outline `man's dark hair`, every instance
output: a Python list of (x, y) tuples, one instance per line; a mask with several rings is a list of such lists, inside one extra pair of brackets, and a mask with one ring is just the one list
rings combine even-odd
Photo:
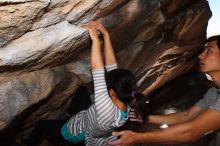
[(220, 35), (216, 35), (214, 36), (209, 37), (206, 41), (206, 43), (214, 41), (217, 41), (217, 45), (220, 50)]

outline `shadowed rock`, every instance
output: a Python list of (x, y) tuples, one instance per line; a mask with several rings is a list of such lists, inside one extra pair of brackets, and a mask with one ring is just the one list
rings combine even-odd
[[(207, 80), (205, 76), (203, 74), (194, 72), (194, 73), (185, 74), (185, 75), (178, 77), (171, 81), (167, 83), (158, 89), (148, 96), (148, 100), (149, 100), (146, 104), (146, 111), (148, 114), (165, 115), (169, 114), (183, 111), (187, 109), (193, 105), (200, 99), (202, 98), (206, 91), (210, 88), (211, 82)], [(164, 126), (168, 126), (170, 125), (160, 124), (162, 125), (152, 124), (148, 123), (144, 125), (136, 122), (131, 122), (129, 121), (119, 130), (124, 129), (129, 129), (138, 132), (154, 131), (155, 130), (165, 128)], [(213, 138), (213, 134), (204, 137), (194, 142), (190, 142), (188, 143), (171, 145), (167, 144), (152, 144), (154, 143), (137, 144), (137, 146), (208, 146), (208, 142), (209, 143), (211, 138)]]
[(192, 1), (188, 0), (181, 2), (177, 0), (67, 0), (60, 1), (54, 0), (3, 0), (0, 3), (0, 87), (1, 92), (0, 115), (0, 127), (2, 135), (8, 132), (8, 136), (13, 138), (20, 134), (21, 137), (25, 137), (35, 122), (41, 119), (50, 119), (63, 118), (64, 113), (70, 97), (76, 87), (81, 83), (87, 84), (91, 82), (90, 67), (90, 42), (88, 32), (81, 28), (80, 25), (92, 20), (97, 20), (102, 22), (109, 30), (120, 67), (127, 68), (131, 70), (136, 76), (138, 80), (138, 90), (148, 95), (167, 82), (185, 73), (194, 68), (197, 62), (197, 56), (206, 38), (206, 27), (211, 14), (207, 1), (201, 0)]

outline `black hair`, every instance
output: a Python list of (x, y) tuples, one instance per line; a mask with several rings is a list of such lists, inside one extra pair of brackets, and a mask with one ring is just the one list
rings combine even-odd
[[(115, 69), (111, 71), (106, 73), (106, 77), (105, 75), (108, 90), (113, 89), (116, 94), (117, 95), (119, 100), (126, 104), (130, 104), (129, 105), (132, 103), (133, 105), (133, 107), (142, 118), (143, 119), (143, 123), (145, 123), (147, 117), (144, 111), (145, 105), (145, 97), (140, 93), (136, 92), (136, 80), (134, 76), (129, 70), (123, 69)], [(135, 101), (134, 104), (132, 102), (133, 101)]]
[(122, 103), (130, 104), (134, 98), (133, 96), (132, 98), (132, 91), (133, 93), (136, 89), (136, 83), (134, 75), (129, 71), (124, 69), (116, 69), (106, 73), (106, 81), (108, 90), (113, 89), (114, 91), (117, 95), (120, 101), (124, 102)]
[(214, 41), (217, 41), (217, 45), (220, 50), (220, 35), (216, 35), (214, 36), (209, 37), (206, 41), (206, 43)]

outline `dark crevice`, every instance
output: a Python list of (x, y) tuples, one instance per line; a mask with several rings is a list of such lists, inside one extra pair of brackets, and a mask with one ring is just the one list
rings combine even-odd
[[(21, 4), (30, 3), (28, 1), (20, 2), (13, 2), (7, 1), (9, 2), (0, 2), (0, 6), (2, 6), (15, 5)], [(32, 2), (31, 0), (30, 2)]]

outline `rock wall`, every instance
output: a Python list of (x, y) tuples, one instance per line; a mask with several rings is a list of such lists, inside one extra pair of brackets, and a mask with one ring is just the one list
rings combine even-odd
[(211, 16), (211, 12), (207, 0), (186, 0), (182, 1), (178, 0), (37, 0), (0, 0), (0, 97), (0, 128), (3, 132), (12, 129), (13, 132), (21, 128), (23, 129), (30, 128), (38, 119), (50, 119), (62, 117), (64, 111), (67, 103), (78, 84), (91, 82), (90, 67), (89, 63), (90, 55), (90, 44), (88, 32), (81, 28), (80, 25), (92, 20), (98, 20), (102, 22), (110, 32), (114, 48), (117, 53), (117, 57), (120, 67), (127, 68), (131, 70), (136, 76), (138, 81), (139, 90), (147, 95), (167, 82), (184, 73), (192, 69), (197, 64), (197, 56), (206, 38), (206, 30), (208, 21)]

